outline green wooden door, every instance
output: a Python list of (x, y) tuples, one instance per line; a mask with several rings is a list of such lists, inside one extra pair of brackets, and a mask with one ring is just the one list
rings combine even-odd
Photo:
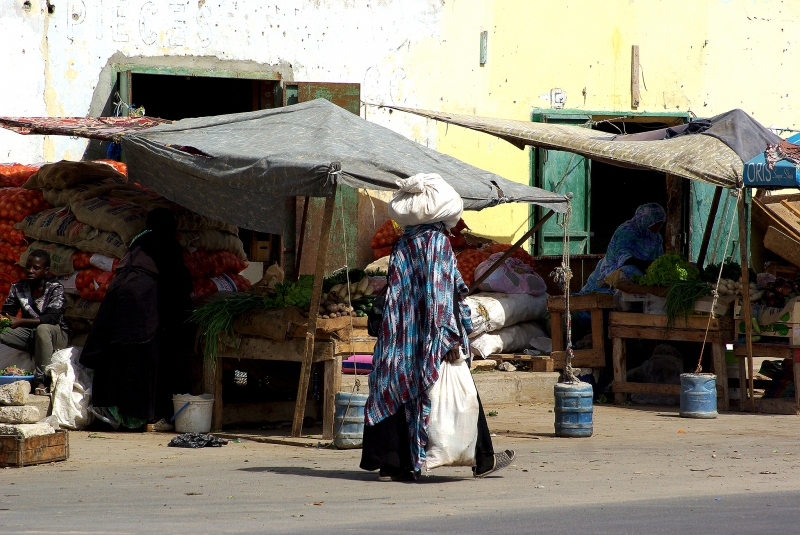
[[(590, 234), (590, 160), (573, 153), (537, 148), (531, 150), (533, 185), (551, 191), (562, 193), (572, 193), (572, 216), (570, 228), (570, 254), (588, 254)], [(558, 255), (562, 254), (563, 230), (559, 227), (560, 217), (553, 217), (545, 223), (543, 227), (537, 234), (534, 250), (537, 255)], [(559, 115), (535, 114), (532, 121), (573, 125), (583, 125), (590, 119), (588, 115)], [(543, 215), (545, 209), (537, 208), (536, 220)]]
[[(706, 264), (717, 264), (724, 259), (732, 259), (736, 264), (740, 262), (738, 222), (736, 197), (729, 194), (729, 190), (723, 190), (713, 228), (706, 257)], [(689, 201), (690, 215), (689, 219), (690, 229), (690, 261), (697, 262), (713, 196), (716, 186), (692, 179), (690, 187), (690, 197)], [(726, 241), (730, 227), (732, 217), (734, 218), (730, 241)]]

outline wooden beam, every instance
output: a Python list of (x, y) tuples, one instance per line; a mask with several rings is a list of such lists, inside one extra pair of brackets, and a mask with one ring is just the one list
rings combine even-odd
[(800, 242), (782, 232), (774, 227), (770, 226), (765, 234), (764, 241), (764, 247), (769, 250), (775, 253), (796, 266), (800, 266)]
[(301, 370), (292, 429), (292, 437), (299, 437), (301, 434), (313, 358), (317, 316), (316, 312), (320, 303), (325, 270), (333, 216), (338, 187), (336, 187), (331, 196), (325, 202), (318, 246), (316, 264), (310, 309), (312, 312), (309, 317), (308, 326), (305, 342), (305, 350)]
[(631, 66), (631, 108), (635, 110), (639, 108), (641, 96), (639, 79), (640, 80), (639, 45), (632, 45)]
[(499, 258), (497, 262), (492, 265), (476, 280), (472, 284), (469, 289), (469, 294), (473, 293), (483, 281), (487, 278), (511, 256), (513, 252), (520, 248), (520, 246), (542, 227), (544, 223), (552, 217), (556, 212), (551, 211), (546, 214)]
[(297, 248), (295, 260), (295, 274), (299, 279), (302, 255), (306, 228), (310, 197), (306, 196), (304, 201), (304, 205), (302, 214), (300, 231), (298, 248)]
[(708, 248), (716, 218), (721, 197), (723, 189), (721, 186), (717, 186), (715, 190), (709, 210), (709, 213), (700, 248), (697, 262), (697, 266), (703, 269), (708, 250)]
[(666, 178), (667, 204), (665, 208), (666, 213), (665, 230), (665, 252), (672, 253), (680, 253), (682, 249), (683, 215), (683, 197), (684, 179), (667, 173)]
[(755, 403), (753, 393), (753, 380), (754, 376), (753, 365), (753, 339), (752, 314), (749, 287), (749, 268), (748, 239), (746, 215), (746, 203), (744, 191), (740, 193), (738, 204), (738, 214), (740, 253), (740, 260), (742, 275), (742, 291), (743, 297), (742, 318), (744, 319), (745, 327), (747, 355), (748, 379), (748, 387), (750, 395), (751, 411), (755, 413)]

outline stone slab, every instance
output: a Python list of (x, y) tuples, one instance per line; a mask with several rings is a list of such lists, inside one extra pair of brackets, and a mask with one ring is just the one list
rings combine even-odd
[(40, 419), (39, 408), (32, 406), (4, 406), (0, 408), (0, 423), (22, 424), (37, 423)]
[(31, 388), (30, 382), (26, 380), (14, 381), (16, 382), (0, 385), (0, 405), (13, 406), (22, 406), (26, 404), (26, 398), (30, 392)]

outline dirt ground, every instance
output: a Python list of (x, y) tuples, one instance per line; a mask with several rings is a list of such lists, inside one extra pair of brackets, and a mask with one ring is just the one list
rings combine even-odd
[[(673, 408), (595, 406), (593, 437), (584, 439), (554, 438), (552, 404), (487, 406), (485, 411), (498, 413), (489, 418), (496, 449), (515, 448), (518, 457), (510, 468), (486, 480), (472, 479), (469, 468), (442, 468), (414, 483), (381, 483), (376, 474), (358, 470), (360, 450), (341, 451), (240, 441), (220, 448), (193, 450), (166, 447), (173, 434), (94, 432), (70, 432), (70, 461), (34, 467), (0, 470), (0, 531), (4, 533), (199, 533), (374, 532), (377, 525), (398, 526), (412, 520), (424, 522), (428, 533), (439, 523), (452, 527), (480, 520), (483, 527), (460, 532), (529, 533), (526, 517), (507, 517), (508, 511), (536, 515), (545, 523), (551, 514), (575, 514), (576, 523), (582, 509), (598, 510), (639, 504), (665, 511), (676, 500), (688, 500), (700, 510), (738, 512), (737, 503), (758, 503), (759, 509), (777, 514), (780, 496), (797, 498), (800, 487), (799, 417), (727, 413), (714, 420), (682, 419)], [(677, 512), (671, 522), (649, 528), (613, 529), (614, 533), (681, 533), (680, 514), (689, 514), (687, 507), (675, 505)], [(594, 533), (605, 532), (590, 522), (573, 526)], [(796, 516), (796, 505), (774, 518)], [(736, 533), (749, 532), (742, 520)], [(383, 529), (387, 533), (418, 531)], [(752, 518), (761, 533), (765, 527)]]

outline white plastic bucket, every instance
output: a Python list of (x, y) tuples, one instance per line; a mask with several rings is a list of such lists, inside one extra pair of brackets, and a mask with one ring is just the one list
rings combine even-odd
[(190, 403), (176, 418), (174, 423), (176, 432), (181, 433), (193, 432), (206, 433), (211, 430), (212, 414), (214, 399), (213, 394), (204, 394), (200, 396), (193, 396), (186, 394), (181, 395), (177, 394), (172, 397), (174, 410), (176, 413), (188, 402)]

